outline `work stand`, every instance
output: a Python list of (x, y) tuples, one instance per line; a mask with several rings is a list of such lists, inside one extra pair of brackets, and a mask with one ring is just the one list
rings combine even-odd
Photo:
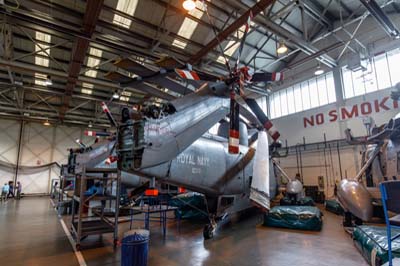
[[(118, 222), (120, 199), (121, 175), (120, 171), (115, 168), (89, 168), (83, 167), (81, 172), (74, 175), (74, 182), (75, 186), (72, 204), (71, 229), (71, 233), (75, 240), (76, 249), (80, 251), (81, 241), (90, 235), (101, 235), (107, 233), (113, 233), (114, 239), (114, 247), (118, 242)], [(89, 180), (92, 180), (101, 184), (102, 193), (97, 192), (90, 195), (84, 195), (87, 190), (87, 185)], [(101, 203), (101, 205), (91, 209), (92, 215), (89, 215), (89, 205), (91, 201), (96, 201)], [(106, 214), (105, 208), (114, 209), (113, 218)]]
[[(67, 172), (67, 165), (62, 165), (60, 172), (59, 179), (52, 179), (51, 188), (51, 195), (55, 202), (54, 203), (57, 207), (57, 211), (59, 216), (67, 214), (71, 214), (72, 210), (72, 202), (71, 189), (67, 189), (69, 183), (73, 183), (75, 179), (75, 175)], [(59, 183), (58, 187), (55, 186), (55, 182)]]

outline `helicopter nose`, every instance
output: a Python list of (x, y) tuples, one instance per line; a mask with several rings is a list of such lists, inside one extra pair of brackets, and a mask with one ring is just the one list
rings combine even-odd
[(364, 221), (368, 221), (372, 219), (373, 211), (372, 199), (370, 194), (364, 185), (356, 181), (344, 179), (341, 182), (338, 188), (338, 198), (341, 204), (353, 214)]

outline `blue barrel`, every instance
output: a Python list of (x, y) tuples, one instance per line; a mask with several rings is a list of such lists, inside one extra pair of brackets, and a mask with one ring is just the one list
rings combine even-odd
[(148, 253), (149, 231), (147, 230), (132, 230), (125, 233), (122, 240), (121, 255), (121, 266), (147, 266)]

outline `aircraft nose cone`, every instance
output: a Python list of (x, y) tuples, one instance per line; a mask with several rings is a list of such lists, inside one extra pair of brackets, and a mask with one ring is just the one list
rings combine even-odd
[(338, 188), (338, 198), (343, 207), (349, 211), (357, 217), (363, 220), (363, 221), (367, 221), (371, 220), (373, 213), (373, 209), (372, 200), (371, 196), (365, 186), (357, 181), (344, 179), (341, 182)]
[(294, 181), (289, 181), (286, 188), (287, 189), (287, 193), (292, 194), (297, 194), (302, 192), (303, 188), (303, 187), (302, 183), (298, 180), (292, 180)]

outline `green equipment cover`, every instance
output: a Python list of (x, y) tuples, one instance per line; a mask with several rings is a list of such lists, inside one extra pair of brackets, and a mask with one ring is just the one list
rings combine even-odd
[(317, 207), (307, 206), (275, 206), (270, 210), (268, 214), (265, 214), (264, 219), (264, 225), (266, 226), (286, 228), (294, 229), (307, 230), (320, 231), (322, 227), (322, 215), (320, 211)]
[[(388, 250), (386, 227), (362, 225), (355, 228), (353, 232), (353, 240), (355, 245), (359, 250), (362, 254), (364, 258), (368, 261), (371, 266), (380, 266), (388, 261)], [(400, 239), (396, 239), (396, 240), (392, 242), (392, 251), (393, 257), (400, 257)], [(392, 229), (392, 237), (400, 233), (400, 229)]]
[(174, 206), (179, 208), (175, 212), (175, 217), (182, 219), (203, 219), (208, 218), (206, 210), (206, 206), (204, 200), (204, 196), (197, 193), (190, 192), (188, 193), (182, 194), (174, 197), (170, 200), (169, 205)]
[(334, 213), (338, 215), (342, 215), (344, 212), (343, 208), (341, 206), (337, 201), (336, 199), (331, 199), (333, 200), (326, 200), (325, 203), (325, 209), (330, 212)]
[(301, 206), (315, 206), (315, 204), (312, 198), (310, 197), (304, 197), (299, 200), (300, 201), (295, 201), (295, 202), (288, 197), (285, 197), (280, 200), (280, 205), (283, 206), (290, 206), (294, 205)]

